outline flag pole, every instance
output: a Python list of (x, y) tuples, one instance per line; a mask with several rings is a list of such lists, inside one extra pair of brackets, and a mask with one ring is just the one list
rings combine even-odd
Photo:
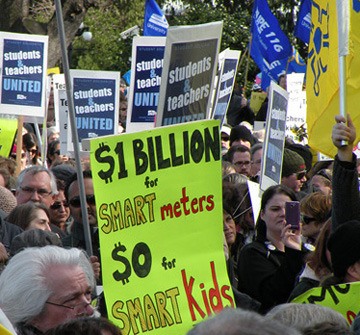
[(86, 251), (89, 256), (93, 255), (93, 251), (92, 247), (90, 229), (88, 218), (88, 213), (87, 208), (83, 174), (82, 173), (78, 135), (76, 125), (73, 95), (72, 85), (70, 75), (69, 64), (67, 52), (65, 32), (61, 4), (61, 0), (55, 0), (56, 11), (56, 15), (62, 55), (63, 68), (65, 77), (67, 99), (68, 101), (69, 117), (73, 140), (75, 160), (77, 171), (79, 188), (80, 202), (83, 222), (84, 236), (86, 247)]
[(247, 80), (248, 73), (249, 67), (250, 53), (252, 41), (252, 35), (251, 33), (249, 43), (248, 54), (246, 60), (247, 60), (246, 62), (245, 77), (244, 88), (244, 92), (246, 92)]
[[(339, 64), (339, 108), (340, 114), (346, 118), (347, 111), (346, 90), (346, 57), (349, 53), (349, 39), (350, 17), (350, 5), (349, 0), (337, 0), (336, 4), (337, 8), (337, 12), (338, 40)], [(348, 144), (347, 141), (342, 141), (340, 145), (345, 146)]]

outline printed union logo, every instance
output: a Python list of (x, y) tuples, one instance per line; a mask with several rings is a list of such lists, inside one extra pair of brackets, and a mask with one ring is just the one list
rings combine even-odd
[(168, 28), (168, 23), (164, 15), (159, 15), (154, 13), (154, 15), (153, 13), (148, 21), (156, 25), (166, 29)]
[(314, 77), (313, 88), (315, 96), (319, 96), (320, 92), (320, 86), (319, 81), (322, 74), (326, 73), (327, 69), (327, 52), (322, 51), (325, 48), (329, 49), (329, 33), (328, 29), (329, 25), (329, 4), (326, 8), (322, 8), (313, 0), (313, 6), (312, 13), (314, 13), (314, 18), (311, 28), (313, 40), (313, 44), (308, 56), (310, 63), (310, 67)]
[(358, 14), (360, 11), (360, 0), (353, 0), (353, 8)]

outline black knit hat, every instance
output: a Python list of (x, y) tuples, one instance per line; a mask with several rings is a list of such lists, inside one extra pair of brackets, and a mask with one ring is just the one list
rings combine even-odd
[(249, 141), (251, 146), (254, 144), (254, 138), (251, 133), (251, 131), (245, 126), (241, 125), (237, 125), (231, 129), (230, 136), (230, 147), (234, 141), (236, 141), (240, 139), (247, 141)]
[(355, 263), (360, 260), (360, 221), (352, 220), (345, 223), (340, 226), (331, 234), (327, 244), (327, 246), (331, 254), (331, 261), (333, 269), (334, 275), (339, 278), (344, 278), (346, 274), (348, 268)]
[(304, 160), (299, 154), (289, 149), (285, 148), (284, 151), (283, 160), (282, 173), (282, 177), (287, 177), (293, 174), (293, 173), (297, 173), (306, 170), (306, 168)]

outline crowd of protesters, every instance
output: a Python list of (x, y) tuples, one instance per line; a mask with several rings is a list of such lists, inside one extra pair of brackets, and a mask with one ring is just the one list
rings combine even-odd
[[(249, 190), (249, 182), (259, 183), (264, 149), (263, 136), (253, 130), (254, 116), (241, 98), (237, 110), (232, 103), (229, 119), (242, 124), (223, 124), (220, 133), (223, 159), (223, 226), (225, 255), (229, 279), (232, 286), (237, 309), (226, 310), (194, 327), (188, 334), (277, 334), (281, 332), (288, 334), (357, 334), (360, 318), (354, 321), (351, 330), (345, 319), (338, 313), (326, 307), (289, 303), (296, 297), (314, 287), (360, 281), (360, 249), (357, 236), (360, 232), (360, 205), (357, 161), (352, 149), (357, 134), (350, 117), (337, 117), (332, 134), (333, 143), (339, 151), (334, 160), (314, 163), (313, 154), (308, 146), (297, 144), (286, 138), (280, 183), (265, 190), (262, 195), (259, 214), (256, 218)], [(87, 257), (80, 197), (80, 185), (73, 160), (60, 152), (59, 133), (49, 127), (46, 157), (42, 157), (39, 142), (31, 126), (24, 128), (20, 172), (17, 176), (15, 157), (17, 150), (15, 143), (9, 157), (0, 157), (0, 260), (1, 264), (0, 285), (0, 331), (21, 335), (102, 334), (120, 334), (120, 330), (107, 320), (104, 296), (94, 296), (94, 287), (101, 282), (100, 259), (101, 254), (97, 225), (97, 217), (91, 167), (84, 163), (83, 178), (93, 255)], [(286, 223), (285, 202), (299, 201), (301, 216), (298, 229)], [(121, 132), (126, 128), (123, 114)]]

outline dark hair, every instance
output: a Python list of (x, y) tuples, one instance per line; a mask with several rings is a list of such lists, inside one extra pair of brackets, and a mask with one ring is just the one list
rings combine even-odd
[(121, 335), (121, 330), (110, 321), (105, 318), (81, 317), (82, 318), (77, 318), (61, 324), (45, 333), (47, 335), (102, 335), (103, 329), (112, 335)]
[[(74, 173), (71, 177), (70, 176), (66, 182), (64, 193), (67, 201), (69, 200), (69, 189), (72, 183), (78, 180), (78, 174), (76, 173)], [(85, 179), (87, 178), (92, 179), (92, 174), (91, 170), (84, 170), (82, 174), (83, 174), (83, 178)]]
[(7, 221), (20, 227), (24, 230), (25, 230), (29, 227), (30, 223), (36, 216), (35, 212), (39, 209), (44, 211), (49, 219), (50, 222), (50, 218), (49, 211), (47, 207), (47, 206), (42, 203), (35, 202), (29, 201), (29, 202), (22, 204), (19, 205), (12, 210), (6, 218), (6, 222)]
[(241, 145), (237, 145), (231, 146), (227, 153), (227, 160), (230, 162), (232, 162), (234, 155), (237, 152), (248, 152), (250, 155), (251, 156), (250, 150), (249, 148), (245, 146), (240, 144)]
[(48, 142), (47, 153), (47, 160), (49, 165), (51, 165), (52, 161), (53, 160), (49, 157), (52, 156), (55, 154), (56, 148), (60, 143), (60, 141), (59, 140), (55, 140), (49, 143)]
[(308, 264), (315, 273), (320, 279), (324, 278), (332, 272), (332, 268), (330, 264), (326, 255), (327, 247), (327, 242), (331, 232), (331, 219), (329, 219), (323, 226), (316, 240), (315, 245), (315, 250), (309, 254), (308, 253), (307, 260)]
[(40, 154), (38, 146), (38, 141), (36, 135), (33, 133), (27, 133), (22, 136), (23, 144), (23, 149), (27, 150), (25, 151), (30, 151), (32, 147), (36, 146), (36, 153), (32, 159), (31, 162), (31, 164), (36, 165), (37, 163), (38, 157), (39, 159)]
[[(270, 186), (270, 187), (266, 189), (262, 196), (261, 201), (261, 206), (260, 210), (263, 211), (265, 208), (267, 204), (275, 195), (282, 194), (288, 196), (292, 201), (296, 201), (297, 199), (295, 193), (291, 189), (284, 185), (281, 184), (279, 185)], [(260, 213), (256, 223), (256, 240), (261, 241), (265, 241), (266, 239), (266, 234), (267, 232), (266, 225), (265, 221), (262, 220), (260, 215)]]

